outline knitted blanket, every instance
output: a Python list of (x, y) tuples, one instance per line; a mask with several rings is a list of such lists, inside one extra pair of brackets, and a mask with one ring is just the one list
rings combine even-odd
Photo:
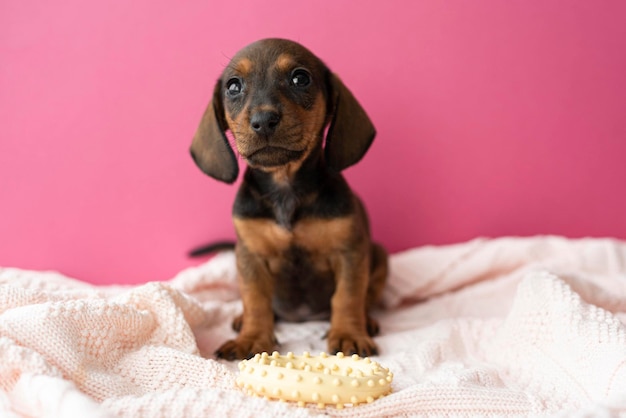
[[(246, 396), (236, 385), (237, 362), (216, 361), (212, 353), (226, 338), (233, 338), (230, 321), (241, 309), (235, 282), (234, 254), (224, 252), (201, 266), (185, 270), (172, 280), (130, 287), (96, 287), (55, 273), (28, 271), (11, 268), (0, 268), (0, 417), (299, 417), (322, 416), (355, 417), (410, 416), (613, 416), (626, 412), (626, 242), (607, 239), (570, 240), (557, 237), (524, 238), (480, 239), (458, 245), (419, 248), (391, 256), (391, 273), (384, 299), (386, 308), (375, 313), (383, 332), (376, 340), (382, 354), (375, 359), (394, 373), (393, 393), (372, 403), (345, 409), (305, 407)], [(278, 323), (277, 330), (282, 352), (325, 351), (326, 321), (301, 324)]]

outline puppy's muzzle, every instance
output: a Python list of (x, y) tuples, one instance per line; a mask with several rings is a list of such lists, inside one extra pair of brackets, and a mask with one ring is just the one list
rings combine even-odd
[(256, 166), (263, 167), (273, 167), (283, 165), (295, 160), (300, 159), (303, 154), (303, 150), (299, 149), (293, 149), (293, 145), (290, 145), (287, 137), (285, 137), (278, 131), (281, 120), (281, 114), (273, 108), (269, 109), (267, 107), (253, 112), (250, 117), (250, 129), (258, 139), (251, 144), (247, 144), (247, 152), (244, 156), (248, 162)]

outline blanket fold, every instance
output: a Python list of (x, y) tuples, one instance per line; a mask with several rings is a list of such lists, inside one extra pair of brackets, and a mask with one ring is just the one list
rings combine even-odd
[[(393, 394), (371, 404), (341, 410), (309, 408), (248, 397), (235, 386), (236, 362), (216, 361), (212, 353), (225, 339), (234, 337), (229, 321), (242, 310), (237, 292), (233, 252), (222, 253), (205, 264), (185, 270), (168, 282), (155, 282), (137, 286), (94, 286), (56, 274), (0, 267), (0, 416), (89, 417), (272, 417), (349, 416), (353, 417), (474, 415), (489, 416), (610, 416), (626, 413), (626, 242), (608, 239), (568, 239), (557, 237), (479, 239), (456, 245), (418, 248), (391, 256), (391, 274), (384, 298), (385, 309), (375, 312), (383, 333), (376, 339), (382, 354), (376, 359), (394, 372)], [(283, 352), (325, 351), (327, 321), (301, 324), (279, 323), (276, 332)]]

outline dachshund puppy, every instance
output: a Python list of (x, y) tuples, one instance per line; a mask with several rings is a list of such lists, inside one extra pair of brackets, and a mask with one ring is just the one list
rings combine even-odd
[(277, 344), (274, 334), (275, 318), (290, 321), (320, 320), (330, 318), (330, 329), (327, 335), (329, 352), (357, 353), (364, 356), (377, 354), (377, 348), (371, 337), (378, 332), (378, 325), (367, 313), (379, 298), (387, 276), (387, 255), (384, 249), (371, 241), (367, 217), (362, 203), (353, 193), (341, 174), (342, 170), (356, 163), (364, 156), (375, 136), (374, 127), (365, 112), (345, 85), (310, 51), (295, 42), (279, 39), (264, 39), (249, 45), (235, 55), (217, 82), (210, 102), (203, 116), (191, 146), (192, 158), (203, 172), (220, 181), (232, 184), (238, 176), (238, 162), (225, 133), (230, 129), (238, 155), (248, 164), (233, 207), (233, 220), (237, 235), (236, 254), (239, 286), (243, 303), (243, 314), (234, 320), (233, 328), (239, 332), (237, 338), (223, 344), (215, 354), (224, 359), (246, 358), (263, 351), (271, 352)]

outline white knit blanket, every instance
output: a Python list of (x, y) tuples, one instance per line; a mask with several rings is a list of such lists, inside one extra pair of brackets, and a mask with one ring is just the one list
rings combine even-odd
[[(232, 253), (223, 253), (202, 266), (183, 271), (171, 281), (131, 287), (96, 287), (49, 272), (37, 272), (8, 268), (0, 269), (0, 416), (7, 417), (282, 417), (337, 416), (366, 417), (397, 416), (613, 416), (626, 411), (626, 242), (596, 239), (572, 240), (554, 237), (477, 240), (453, 246), (420, 248), (391, 256), (391, 277), (385, 296), (386, 310), (375, 313), (383, 332), (376, 340), (382, 354), (376, 359), (394, 372), (393, 394), (369, 404), (342, 409), (305, 407), (248, 397), (235, 386), (236, 362), (216, 361), (211, 353), (227, 338), (231, 338), (230, 321), (240, 311)], [(324, 351), (327, 322), (315, 322), (304, 324), (278, 324), (277, 332), (281, 352)]]

